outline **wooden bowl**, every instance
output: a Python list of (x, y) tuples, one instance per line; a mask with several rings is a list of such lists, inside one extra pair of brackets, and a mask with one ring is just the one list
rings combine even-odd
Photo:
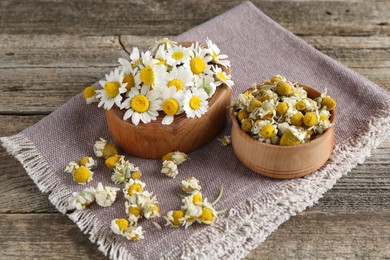
[(228, 111), (227, 107), (230, 106), (232, 98), (232, 91), (230, 87), (223, 85), (218, 87), (215, 93), (209, 101), (209, 108), (207, 112), (199, 118), (187, 118), (185, 113), (175, 116), (173, 123), (170, 125), (162, 125), (162, 120), (165, 115), (160, 114), (156, 120), (146, 124), (140, 123), (139, 125), (135, 125), (128, 121), (122, 119), (125, 112), (114, 106), (111, 110), (106, 110), (106, 118), (108, 125), (109, 131), (114, 141), (124, 152), (138, 157), (155, 159), (160, 158), (166, 154), (173, 151), (179, 151), (187, 153), (199, 148), (206, 144), (216, 136), (225, 126), (228, 116)]
[[(234, 108), (231, 112), (232, 124), (231, 136), (233, 149), (236, 156), (246, 167), (259, 174), (274, 178), (283, 179), (298, 178), (309, 174), (315, 171), (323, 165), (328, 159), (333, 149), (334, 141), (334, 127), (332, 126), (316, 138), (306, 143), (293, 146), (282, 146), (263, 143), (256, 140), (242, 130), (234, 113)], [(314, 89), (306, 85), (300, 84), (308, 93), (309, 98), (314, 98), (319, 97), (321, 93)], [(332, 109), (330, 121), (333, 125), (336, 115)]]

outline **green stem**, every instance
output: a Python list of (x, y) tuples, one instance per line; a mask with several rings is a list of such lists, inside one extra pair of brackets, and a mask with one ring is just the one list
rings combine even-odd
[(220, 211), (217, 211), (218, 216), (220, 214), (221, 214), (225, 213), (228, 209), (226, 208)]
[(222, 197), (224, 189), (224, 188), (225, 187), (221, 186), (220, 192), (218, 196), (215, 201), (211, 203), (211, 205), (215, 205)]

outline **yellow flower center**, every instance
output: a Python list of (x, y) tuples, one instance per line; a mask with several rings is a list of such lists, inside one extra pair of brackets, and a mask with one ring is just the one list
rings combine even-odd
[(194, 96), (190, 99), (189, 104), (190, 108), (194, 110), (198, 109), (201, 105), (201, 100), (198, 96)]
[(129, 224), (127, 220), (122, 218), (123, 219), (118, 219), (114, 222), (117, 224), (119, 230), (122, 231), (123, 231), (127, 229)]
[(249, 113), (245, 110), (240, 110), (237, 115), (238, 120), (241, 121), (244, 119), (248, 118), (249, 117)]
[(165, 60), (162, 58), (157, 58), (155, 59), (159, 60), (159, 64), (158, 62), (157, 65), (165, 65)]
[(140, 73), (140, 80), (144, 83), (148, 85), (152, 85), (154, 83), (155, 79), (154, 71), (152, 67), (151, 66), (147, 66), (143, 68)]
[(291, 118), (290, 120), (292, 125), (298, 126), (302, 126), (303, 124), (303, 116), (301, 112), (297, 112), (299, 113), (294, 114)]
[(320, 116), (320, 120), (325, 122), (328, 121), (329, 121), (329, 120), (327, 116), (328, 115), (322, 114)]
[(208, 222), (212, 222), (214, 218), (214, 215), (212, 210), (208, 208), (204, 208), (202, 209), (202, 213), (199, 217), (199, 220), (203, 222), (207, 221)]
[(85, 165), (89, 162), (89, 158), (90, 157), (87, 156), (83, 157), (80, 161), (80, 165), (83, 166), (87, 166)]
[(336, 106), (336, 102), (333, 98), (329, 97), (324, 97), (322, 100), (321, 104), (322, 106), (326, 106), (329, 111), (334, 109)]
[(137, 240), (139, 237), (138, 233), (137, 235), (136, 233), (134, 236), (129, 239), (132, 241)]
[(317, 124), (318, 120), (317, 116), (314, 112), (310, 112), (308, 113), (304, 116), (303, 121), (306, 126), (311, 127)]
[(131, 214), (137, 217), (141, 215), (141, 208), (137, 205), (132, 205), (130, 206), (129, 206), (128, 210), (129, 214)]
[(142, 185), (137, 183), (136, 183), (134, 184), (133, 184), (129, 187), (128, 192), (128, 193), (130, 196), (133, 195), (138, 192), (142, 192)]
[(195, 194), (193, 197), (193, 201), (192, 199), (193, 204), (200, 203), (202, 202), (202, 195), (199, 193)]
[(183, 82), (181, 80), (177, 79), (174, 79), (168, 82), (168, 87), (176, 86), (174, 87), (176, 87), (176, 91), (182, 90), (183, 88)]
[(264, 102), (265, 101), (270, 99), (269, 95), (265, 92), (263, 92), (260, 98), (260, 101)]
[(244, 131), (248, 133), (250, 133), (252, 128), (252, 121), (249, 119), (244, 119), (241, 123), (241, 129)]
[(296, 108), (296, 109), (301, 111), (306, 109), (306, 106), (305, 102), (301, 101), (299, 101), (298, 103), (297, 101)]
[(89, 86), (85, 88), (83, 92), (84, 98), (90, 98), (94, 96), (95, 96), (96, 92), (96, 90), (93, 86)]
[(172, 215), (173, 219), (172, 224), (176, 226), (180, 226), (181, 225), (181, 221), (179, 219), (183, 218), (184, 216), (184, 212), (180, 210), (175, 210), (177, 211), (174, 211)]
[(151, 207), (151, 209), (155, 212), (159, 212), (159, 208), (156, 204), (152, 204)]
[(283, 146), (288, 146), (297, 145), (301, 143), (301, 141), (294, 135), (290, 129), (287, 129), (282, 136), (280, 140), (280, 145)]
[(142, 178), (141, 177), (141, 172), (138, 170), (134, 170), (136, 171), (131, 172), (131, 178), (135, 180), (138, 179)]
[(172, 98), (167, 98), (163, 103), (162, 108), (165, 113), (165, 114), (170, 115), (175, 115), (179, 110), (179, 104), (177, 100)]
[(291, 86), (287, 83), (282, 81), (279, 81), (276, 86), (275, 91), (276, 91), (278, 95), (286, 95), (290, 94), (292, 90)]
[(107, 143), (104, 148), (103, 151), (103, 158), (107, 159), (115, 155), (118, 155), (118, 151), (116, 149), (111, 143)]
[(171, 54), (173, 55), (171, 57), (176, 60), (179, 60), (183, 58), (184, 57), (184, 53), (182, 52), (178, 51)]
[(127, 83), (126, 88), (128, 91), (135, 86), (135, 83), (133, 74), (129, 73), (131, 74), (126, 74), (123, 80), (123, 83)]
[(112, 156), (105, 160), (105, 163), (108, 168), (112, 170), (115, 168), (119, 161), (121, 157), (122, 156), (117, 155), (113, 155), (115, 156)]
[(206, 66), (206, 62), (200, 57), (195, 57), (191, 59), (190, 62), (191, 71), (195, 74), (199, 74), (203, 72), (205, 70)]
[(218, 61), (216, 59), (217, 55), (215, 51), (212, 51), (212, 60), (214, 63), (218, 63)]
[(119, 94), (119, 90), (120, 86), (119, 82), (108, 82), (104, 85), (104, 89), (106, 93), (109, 98), (114, 98)]
[(167, 154), (162, 157), (162, 161), (168, 160), (166, 161), (172, 160), (174, 153), (175, 152), (171, 152)]
[(271, 80), (272, 83), (274, 83), (278, 82), (282, 80), (282, 78), (278, 76), (273, 76)]
[(227, 78), (223, 72), (217, 72), (216, 74), (217, 78), (221, 80), (221, 81), (225, 83), (227, 80)]
[(277, 113), (281, 115), (287, 114), (286, 113), (288, 109), (288, 104), (286, 102), (282, 102), (278, 104), (276, 108)]
[(148, 98), (142, 94), (134, 96), (131, 100), (131, 108), (135, 111), (139, 113), (141, 113), (146, 112), (149, 108), (150, 104)]
[(275, 136), (276, 134), (275, 128), (270, 124), (267, 124), (263, 126), (261, 130), (261, 135), (265, 138), (271, 138)]
[(262, 104), (262, 102), (260, 100), (256, 99), (252, 99), (249, 105), (248, 110), (249, 113), (253, 112), (256, 108), (261, 106)]
[(74, 171), (73, 176), (74, 180), (78, 183), (87, 183), (91, 176), (91, 171), (87, 168), (84, 166), (82, 166), (80, 167)]
[(187, 221), (191, 222), (196, 220), (196, 216), (191, 216), (187, 218)]

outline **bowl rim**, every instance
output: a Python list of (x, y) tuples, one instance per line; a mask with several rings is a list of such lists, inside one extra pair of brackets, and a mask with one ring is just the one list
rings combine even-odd
[[(332, 123), (331, 127), (328, 128), (324, 131), (325, 132), (312, 140), (309, 141), (302, 144), (295, 145), (289, 146), (285, 146), (263, 143), (265, 142), (260, 142), (251, 137), (248, 133), (244, 132), (239, 125), (237, 117), (234, 113), (237, 110), (234, 106), (231, 110), (232, 123), (232, 127), (238, 128), (240, 136), (245, 135), (243, 138), (250, 142), (256, 143), (260, 145), (264, 145), (266, 147), (281, 149), (293, 149), (299, 147), (299, 148), (320, 142), (328, 135), (332, 134), (330, 129), (333, 128), (333, 132), (334, 130), (334, 124), (336, 120), (336, 110), (334, 109), (330, 111), (331, 115), (330, 119), (330, 123)], [(310, 90), (312, 92), (316, 93), (316, 95), (320, 96), (321, 92), (314, 88), (304, 84), (297, 82), (293, 82), (298, 84), (306, 90)], [(248, 90), (252, 88), (249, 88), (244, 91)]]

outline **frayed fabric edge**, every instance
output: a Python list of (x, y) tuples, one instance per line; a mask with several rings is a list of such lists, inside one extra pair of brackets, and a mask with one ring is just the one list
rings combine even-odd
[[(248, 200), (242, 206), (230, 210), (227, 217), (222, 217), (220, 222), (195, 235), (188, 239), (182, 244), (163, 256), (164, 259), (178, 258), (187, 259), (208, 259), (219, 258), (234, 259), (243, 257), (263, 242), (281, 224), (293, 216), (318, 202), (325, 192), (333, 187), (337, 180), (346, 174), (358, 164), (363, 162), (380, 143), (384, 139), (390, 137), (390, 103), (388, 103), (369, 123), (362, 133), (355, 136), (342, 145), (335, 146), (334, 150), (329, 162), (315, 173), (305, 177), (284, 182), (274, 189), (256, 198)], [(50, 192), (49, 199), (60, 213), (66, 214), (67, 199), (72, 193), (61, 185), (48, 163), (30, 140), (21, 133), (13, 136), (0, 138), (1, 142), (8, 152), (16, 158), (23, 166), (28, 174), (42, 192)], [(104, 227), (90, 210), (72, 212), (68, 216), (85, 234), (89, 234), (90, 241), (97, 244), (101, 252), (113, 259), (134, 259), (131, 253), (123, 247), (109, 229)], [(198, 241), (209, 241), (203, 247), (199, 247)]]
[[(314, 173), (302, 178), (295, 179), (282, 183), (273, 189), (254, 198), (249, 199), (241, 206), (230, 210), (227, 217), (221, 217), (219, 223), (193, 236), (163, 256), (162, 259), (221, 259), (236, 259), (243, 258), (259, 245), (284, 222), (296, 214), (317, 203), (324, 193), (333, 187), (337, 180), (344, 176), (355, 167), (363, 162), (382, 141), (390, 137), (390, 102), (388, 102), (369, 122), (361, 131), (341, 144), (336, 146), (327, 164)], [(208, 241), (205, 245), (199, 247), (199, 241)]]

